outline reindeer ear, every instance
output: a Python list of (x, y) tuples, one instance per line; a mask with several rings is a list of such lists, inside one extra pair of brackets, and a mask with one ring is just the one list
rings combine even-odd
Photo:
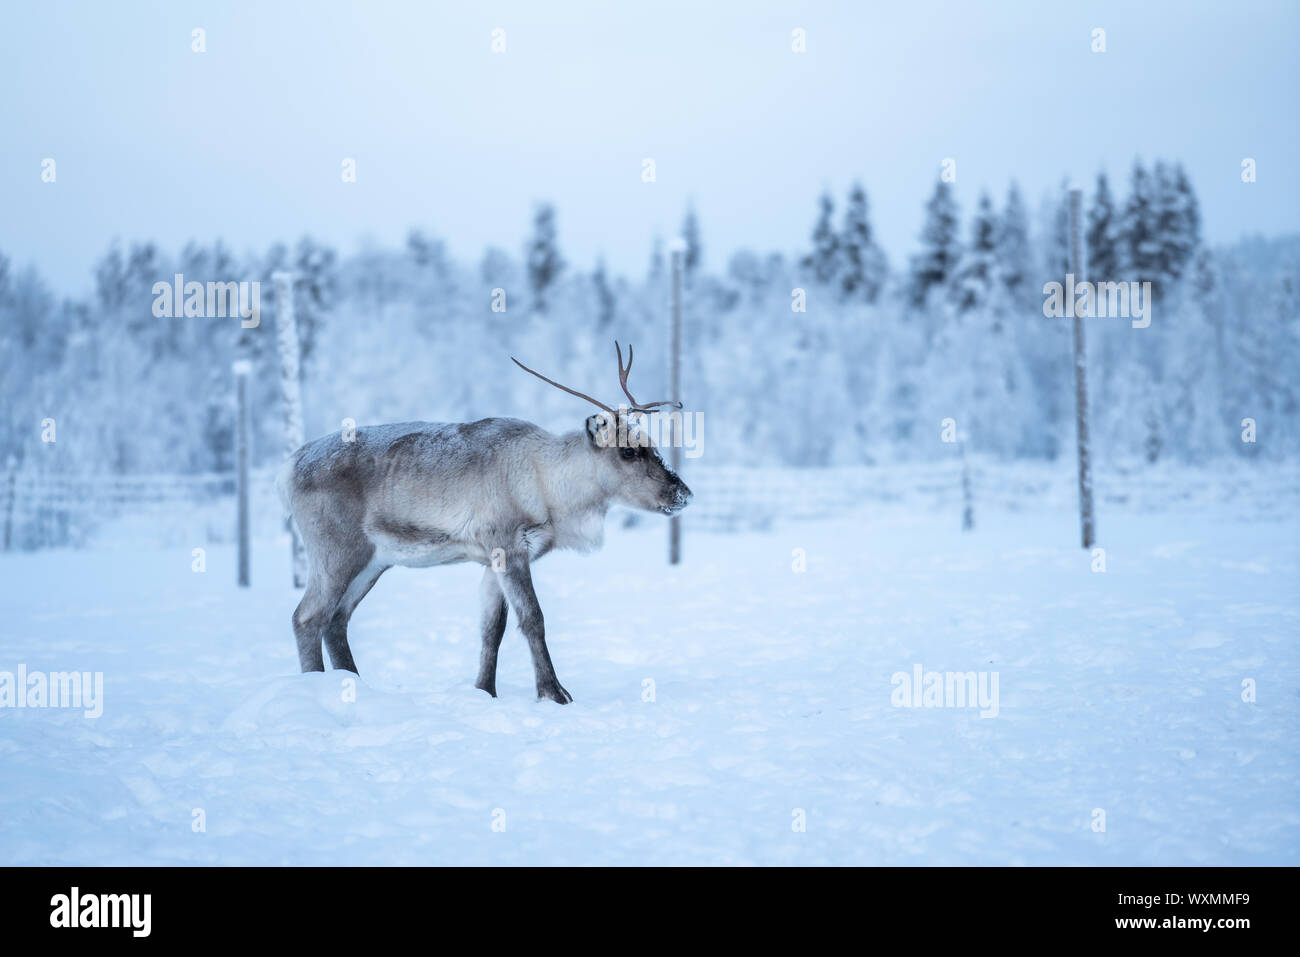
[(593, 445), (599, 448), (604, 448), (612, 444), (612, 431), (610, 417), (604, 413), (597, 413), (590, 416), (586, 421), (586, 428), (589, 438)]

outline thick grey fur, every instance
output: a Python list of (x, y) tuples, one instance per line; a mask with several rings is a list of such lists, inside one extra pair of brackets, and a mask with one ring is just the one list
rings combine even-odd
[(545, 640), (544, 620), (531, 580), (530, 564), (557, 547), (590, 551), (602, 544), (604, 515), (614, 503), (672, 515), (686, 506), (692, 492), (664, 462), (645, 436), (620, 415), (615, 429), (604, 412), (587, 419), (586, 428), (558, 436), (518, 419), (492, 418), (461, 424), (415, 422), (359, 428), (354, 435), (338, 432), (305, 444), (290, 457), (276, 480), (283, 502), (297, 523), (309, 557), (309, 584), (292, 618), (302, 671), (324, 670), (322, 642), (334, 668), (357, 672), (348, 642), (347, 625), (356, 607), (385, 570), (395, 565), (422, 567), (472, 561), (486, 566), (481, 586), (482, 648), (476, 686), (495, 697), (497, 655), (510, 609), (530, 645), (538, 696), (564, 704), (573, 699), (557, 680)]

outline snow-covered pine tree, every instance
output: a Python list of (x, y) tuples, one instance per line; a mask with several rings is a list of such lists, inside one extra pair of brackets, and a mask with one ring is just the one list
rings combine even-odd
[(1190, 266), (1199, 241), (1200, 219), (1198, 204), (1186, 175), (1180, 166), (1172, 168), (1162, 162), (1156, 162), (1154, 176), (1155, 238), (1159, 249), (1158, 256), (1162, 278), (1174, 281), (1185, 274)]
[(834, 204), (829, 192), (824, 192), (819, 198), (819, 214), (812, 235), (813, 249), (802, 261), (804, 268), (809, 271), (819, 283), (829, 284), (837, 277), (840, 268), (839, 255), (839, 240), (832, 223)]
[(1030, 244), (1028, 214), (1018, 186), (1013, 180), (1008, 190), (1005, 206), (998, 220), (996, 254), (999, 278), (1012, 303), (1021, 304), (1035, 296), (1036, 289), (1031, 280), (1034, 274), (1033, 261)]
[(875, 242), (870, 225), (867, 192), (856, 182), (849, 193), (843, 229), (839, 239), (842, 267), (841, 286), (844, 297), (874, 303), (883, 289), (887, 278), (888, 266), (883, 252)]
[(94, 269), (96, 298), (98, 306), (104, 310), (118, 309), (126, 298), (125, 264), (119, 243), (114, 239), (108, 252), (99, 260)]
[(1120, 248), (1123, 259), (1122, 268), (1126, 272), (1128, 281), (1158, 281), (1161, 275), (1160, 250), (1157, 235), (1156, 212), (1154, 200), (1154, 187), (1146, 170), (1139, 159), (1134, 162), (1129, 191), (1121, 222), (1121, 241)]
[(1187, 239), (1183, 235), (1184, 220), (1180, 208), (1179, 199), (1175, 192), (1172, 172), (1163, 161), (1157, 160), (1154, 165), (1151, 181), (1154, 228), (1154, 241), (1156, 249), (1156, 277), (1155, 290), (1158, 295), (1167, 293), (1171, 282), (1180, 277)]
[(438, 243), (427, 236), (422, 230), (413, 228), (408, 233), (406, 243), (407, 252), (418, 269), (423, 269), (429, 265), (437, 254), (435, 247)]
[(337, 299), (336, 251), (305, 235), (296, 248), (293, 270), (295, 277), (295, 319), (301, 359), (304, 367), (309, 366), (314, 356), (326, 313)]
[(559, 253), (554, 208), (549, 204), (541, 204), (534, 214), (533, 234), (524, 249), (530, 290), (534, 307), (539, 312), (546, 312), (549, 294), (566, 265)]
[[(1164, 341), (1161, 331), (1167, 331), (1169, 325), (1163, 322), (1153, 335), (1131, 336), (1121, 360), (1123, 371), (1118, 380), (1125, 383), (1128, 395), (1123, 404), (1129, 408), (1123, 445), (1153, 465), (1169, 450), (1170, 433), (1166, 413), (1169, 407), (1162, 394), (1169, 389), (1164, 370), (1175, 359), (1160, 348)], [(1149, 173), (1140, 158), (1135, 160), (1121, 223), (1124, 279), (1133, 282), (1151, 282), (1153, 295), (1163, 297), (1168, 277), (1160, 235), (1160, 211), (1159, 180), (1163, 180), (1162, 164), (1156, 164), (1156, 173)]]
[(1088, 212), (1086, 233), (1087, 265), (1090, 280), (1097, 282), (1120, 281), (1120, 257), (1118, 229), (1119, 225), (1112, 195), (1106, 174), (1102, 171), (1098, 173), (1095, 192)]
[(959, 215), (950, 183), (940, 180), (926, 206), (925, 220), (921, 235), (922, 251), (912, 259), (909, 275), (909, 292), (911, 303), (917, 307), (924, 307), (931, 290), (946, 288), (953, 278), (960, 258)]
[(1174, 166), (1174, 189), (1180, 200), (1180, 205), (1184, 221), (1184, 231), (1189, 238), (1193, 249), (1199, 248), (1201, 241), (1201, 216), (1198, 199), (1182, 164), (1177, 162)]
[(960, 313), (984, 308), (988, 304), (997, 276), (997, 221), (992, 202), (986, 191), (980, 197), (975, 215), (972, 221), (970, 242), (964, 250), (952, 288), (953, 300)]
[(687, 206), (681, 229), (681, 237), (685, 242), (686, 246), (683, 256), (684, 279), (687, 285), (692, 284), (696, 274), (701, 265), (702, 259), (702, 250), (698, 218), (693, 204)]

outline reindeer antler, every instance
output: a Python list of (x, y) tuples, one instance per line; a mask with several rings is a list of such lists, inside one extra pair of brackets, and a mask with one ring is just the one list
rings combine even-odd
[(629, 343), (629, 354), (627, 366), (623, 367), (621, 348), (616, 340), (616, 350), (619, 368), (620, 385), (630, 404), (632, 412), (650, 413), (660, 406), (670, 405), (676, 408), (682, 408), (681, 403), (670, 400), (642, 404), (635, 399), (628, 389), (627, 381), (633, 361), (633, 347)]
[(594, 398), (588, 395), (569, 388), (525, 366), (512, 356), (511, 360), (522, 369), (527, 372), (560, 389), (578, 397), (583, 398), (603, 409), (609, 412), (617, 418), (617, 414), (614, 409)]
[[(633, 359), (633, 350), (630, 344), (628, 361), (626, 369), (623, 364), (620, 346), (616, 340), (616, 349), (619, 371), (620, 385), (630, 404), (629, 412), (648, 414), (657, 411), (658, 407), (670, 405), (676, 408), (682, 407), (680, 402), (666, 401), (642, 404), (637, 402), (628, 389), (627, 382)], [(561, 384), (531, 369), (512, 356), (511, 360), (523, 370), (564, 391), (584, 399), (609, 412), (617, 418), (617, 411), (589, 395), (579, 392)]]

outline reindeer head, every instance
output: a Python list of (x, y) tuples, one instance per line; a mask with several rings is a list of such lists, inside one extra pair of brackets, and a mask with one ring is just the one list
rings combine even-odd
[(586, 435), (596, 459), (599, 481), (613, 499), (621, 504), (669, 515), (679, 512), (690, 500), (692, 492), (662, 459), (644, 426), (644, 419), (663, 405), (681, 409), (680, 402), (664, 401), (643, 404), (637, 402), (628, 389), (627, 380), (633, 362), (633, 352), (630, 344), (627, 366), (623, 365), (620, 345), (616, 342), (620, 384), (630, 406), (617, 410), (590, 396), (573, 390), (530, 369), (512, 357), (516, 365), (553, 386), (595, 404), (604, 411), (590, 416), (586, 422)]

